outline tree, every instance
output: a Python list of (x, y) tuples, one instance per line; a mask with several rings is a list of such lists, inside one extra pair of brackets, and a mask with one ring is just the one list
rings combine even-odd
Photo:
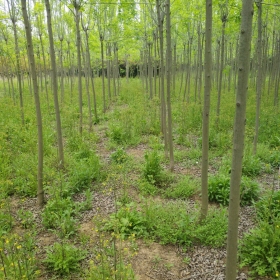
[(235, 114), (234, 132), (233, 139), (233, 152), (231, 168), (230, 193), (229, 210), (229, 221), (228, 226), (227, 247), (226, 274), (226, 280), (236, 280), (237, 253), (238, 227), (238, 221), (240, 202), (240, 189), (242, 170), (242, 161), (244, 149), (246, 114), (246, 102), (248, 86), (249, 70), (250, 56), (252, 32), (253, 6), (253, 0), (243, 0), (242, 5), (241, 24), (238, 63), (238, 82), (236, 95)]
[(17, 22), (18, 21), (15, 3), (17, 1), (13, 1), (7, 0), (10, 17), (12, 23), (14, 36), (15, 45), (16, 61), (16, 72), (18, 84), (20, 98), (20, 102), (21, 116), (22, 126), (24, 123), (24, 117), (23, 98), (22, 82), (21, 78), (20, 59), (20, 54), (18, 42), (18, 39)]
[(166, 123), (166, 104), (165, 100), (164, 79), (164, 43), (163, 30), (164, 16), (164, 12), (161, 7), (160, 0), (156, 0), (157, 15), (158, 25), (159, 34), (160, 50), (160, 89), (161, 109), (161, 130), (163, 135), (165, 147), (165, 155), (167, 158), (167, 144)]
[(74, 12), (72, 9), (73, 14), (74, 14), (76, 30), (76, 42), (77, 60), (78, 82), (79, 102), (79, 131), (82, 136), (83, 126), (83, 106), (82, 85), (82, 75), (81, 54), (81, 40), (80, 23), (80, 19), (82, 4), (82, 0), (71, 0), (71, 3), (74, 8)]
[(220, 4), (221, 13), (222, 29), (222, 36), (221, 49), (221, 53), (220, 64), (218, 68), (219, 72), (218, 87), (218, 96), (216, 114), (216, 123), (219, 124), (220, 110), (221, 93), (222, 87), (223, 76), (224, 66), (225, 54), (224, 56), (225, 50), (225, 31), (226, 23), (228, 19), (228, 0), (224, 4)]
[(201, 187), (202, 193), (201, 216), (201, 220), (206, 218), (208, 210), (208, 167), (209, 163), (208, 162), (209, 140), (209, 131), (210, 97), (211, 90), (212, 68), (212, 0), (206, 0), (206, 22), (205, 27), (206, 25), (205, 40), (206, 40), (205, 45), (205, 76), (204, 99), (203, 119), (202, 142), (202, 156)]
[(53, 95), (54, 99), (55, 110), (56, 118), (56, 127), (59, 156), (59, 167), (63, 168), (64, 166), (64, 153), (63, 149), (62, 132), (61, 125), (60, 112), (58, 98), (58, 90), (57, 71), (54, 46), (52, 27), (51, 10), (49, 0), (45, 0), (45, 4), (47, 13), (47, 22), (49, 39), (50, 49), (50, 55), (52, 70)]
[(172, 122), (171, 100), (171, 78), (172, 60), (171, 39), (171, 20), (170, 13), (171, 15), (170, 8), (170, 0), (166, 0), (166, 46), (167, 44), (166, 51), (166, 74), (167, 90), (166, 88), (167, 96), (167, 107), (168, 129), (168, 146), (169, 150), (170, 170), (173, 171), (174, 169), (174, 164), (173, 143)]
[(259, 2), (255, 2), (257, 6), (258, 10), (258, 29), (257, 50), (257, 82), (256, 87), (257, 85), (256, 92), (256, 108), (255, 127), (255, 132), (253, 146), (253, 153), (256, 154), (257, 150), (257, 144), (259, 131), (260, 111), (261, 98), (262, 84), (262, 0), (257, 1)]
[(27, 44), (28, 56), (30, 67), (32, 79), (34, 96), (36, 108), (36, 114), (38, 134), (38, 169), (37, 178), (38, 182), (37, 191), (37, 201), (39, 206), (43, 208), (44, 201), (43, 178), (43, 139), (42, 118), (40, 104), (39, 91), (38, 87), (37, 78), (36, 68), (34, 54), (32, 38), (31, 32), (31, 28), (28, 17), (26, 5), (26, 0), (21, 0), (21, 5), (24, 22), (26, 36)]

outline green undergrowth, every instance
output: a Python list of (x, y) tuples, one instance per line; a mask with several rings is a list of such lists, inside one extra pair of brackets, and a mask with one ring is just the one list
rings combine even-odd
[[(219, 174), (209, 178), (208, 195), (209, 201), (218, 203), (225, 206), (229, 204), (230, 188), (230, 175)], [(253, 202), (258, 200), (260, 192), (259, 184), (248, 177), (243, 176), (241, 180), (240, 193), (240, 202), (241, 206), (247, 205), (251, 205)]]
[(240, 248), (241, 266), (249, 266), (253, 275), (265, 276), (268, 275), (276, 279), (278, 279), (280, 268), (280, 191), (269, 191), (256, 203), (257, 221), (257, 225), (249, 232), (244, 237), (240, 244)]
[[(193, 210), (188, 205), (188, 198), (199, 198), (200, 180), (196, 175), (173, 174), (168, 171), (169, 161), (165, 156), (164, 143), (160, 127), (160, 99), (156, 96), (150, 100), (144, 92), (140, 80), (123, 81), (118, 96), (106, 101), (107, 111), (103, 113), (101, 80), (96, 78), (97, 106), (98, 117), (89, 133), (87, 99), (83, 95), (83, 135), (79, 134), (79, 111), (74, 93), (77, 89), (77, 82), (70, 94), (70, 84), (65, 83), (65, 95), (60, 108), (63, 134), (65, 165), (63, 169), (59, 168), (58, 152), (56, 140), (54, 106), (50, 100), (47, 106), (45, 93), (41, 95), (44, 138), (44, 174), (43, 183), (47, 201), (40, 214), (45, 231), (52, 235), (54, 244), (41, 247), (45, 260), (37, 257), (36, 241), (40, 245), (39, 235), (36, 231), (39, 216), (24, 204), (25, 197), (35, 197), (37, 193), (37, 129), (33, 98), (26, 85), (24, 91), (24, 104), (25, 124), (21, 125), (18, 97), (15, 106), (9, 97), (1, 97), (0, 108), (0, 237), (0, 279), (38, 279), (43, 276), (39, 269), (46, 269), (53, 279), (78, 279), (119, 279), (130, 280), (136, 278), (132, 268), (132, 258), (137, 252), (136, 237), (165, 244), (177, 244), (188, 247), (197, 244), (213, 247), (225, 246), (227, 223), (227, 210), (222, 206), (211, 206), (207, 218), (199, 224), (199, 207), (197, 203)], [(280, 270), (279, 265), (279, 192), (260, 194), (257, 181), (260, 176), (274, 173), (280, 164), (279, 114), (266, 98), (262, 99), (262, 109), (257, 153), (253, 155), (252, 148), (254, 134), (255, 102), (253, 93), (248, 98), (246, 138), (241, 189), (241, 205), (251, 205), (256, 208), (258, 220), (255, 228), (244, 237), (240, 248), (241, 264), (251, 267), (253, 273), (275, 277)], [(210, 118), (209, 152), (211, 166), (218, 172), (209, 178), (209, 199), (223, 205), (228, 205), (234, 107), (234, 94), (230, 94), (221, 100), (221, 116), (217, 125), (214, 117)], [(175, 165), (189, 172), (200, 169), (202, 153), (202, 105), (190, 95), (190, 102), (182, 102), (182, 98), (177, 95), (172, 97), (173, 130)], [(118, 202), (115, 213), (103, 218), (89, 235), (82, 236), (80, 229), (83, 212), (93, 209), (93, 199), (96, 194)], [(216, 101), (213, 97), (210, 116), (215, 116)], [(134, 157), (128, 150), (139, 148), (139, 154)], [(14, 233), (19, 230), (21, 235)]]
[(163, 203), (150, 200), (137, 205), (133, 203), (123, 205), (119, 205), (118, 211), (110, 216), (110, 218), (105, 223), (103, 230), (110, 231), (120, 235), (124, 238), (128, 237), (132, 234), (137, 237), (142, 237), (151, 239), (164, 244), (181, 244), (185, 246), (190, 246), (197, 243), (214, 247), (219, 247), (224, 245), (225, 241), (227, 226), (227, 214), (226, 209), (210, 209), (208, 218), (199, 224), (199, 210), (189, 210), (185, 202), (171, 202)]

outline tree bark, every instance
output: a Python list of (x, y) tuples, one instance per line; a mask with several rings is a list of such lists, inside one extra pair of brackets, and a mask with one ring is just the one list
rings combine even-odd
[(26, 6), (26, 0), (21, 0), (21, 5), (24, 22), (27, 44), (28, 55), (31, 73), (32, 79), (34, 96), (36, 108), (36, 114), (38, 134), (38, 173), (37, 178), (38, 182), (37, 191), (37, 202), (40, 207), (43, 207), (44, 201), (43, 178), (43, 137), (42, 122), (42, 118), (40, 104), (39, 92), (37, 80), (36, 69), (34, 54), (32, 38), (31, 33), (31, 29), (28, 17)]
[(164, 55), (163, 46), (164, 42), (163, 33), (163, 29), (164, 15), (162, 11), (161, 10), (160, 1), (156, 0), (157, 14), (158, 26), (159, 31), (160, 51), (160, 89), (161, 109), (161, 129), (164, 140), (165, 154), (166, 158), (168, 154), (168, 150), (167, 148), (168, 146), (166, 128), (166, 105), (165, 98), (164, 83), (165, 85), (164, 78)]
[(171, 15), (170, 6), (170, 0), (166, 0), (166, 42), (167, 46), (166, 53), (167, 51), (166, 58), (166, 74), (167, 90), (166, 88), (167, 96), (167, 107), (168, 129), (168, 141), (169, 153), (170, 167), (170, 171), (173, 172), (174, 170), (174, 164), (173, 143), (172, 122), (171, 100), (171, 78), (172, 60), (171, 39), (171, 24), (170, 13)]
[(78, 75), (78, 81), (79, 101), (79, 129), (80, 135), (82, 135), (83, 127), (83, 106), (82, 87), (82, 75), (81, 70), (82, 72), (81, 59), (81, 43), (80, 24), (80, 13), (81, 5), (80, 5), (78, 0), (73, 0), (73, 3), (75, 11), (75, 15), (76, 33), (76, 39), (77, 55)]
[(246, 103), (248, 84), (251, 43), (252, 31), (253, 7), (253, 0), (242, 0), (242, 6), (240, 40), (238, 62), (238, 81), (236, 97), (235, 118), (233, 141), (233, 152), (231, 170), (230, 192), (229, 211), (228, 233), (227, 240), (226, 278), (226, 280), (235, 280), (237, 273), (237, 252), (238, 230), (238, 226), (240, 202), (240, 189), (242, 170), (242, 162), (244, 150), (245, 129), (246, 115)]
[(225, 57), (224, 52), (225, 54), (225, 29), (228, 16), (227, 6), (227, 2), (226, 1), (225, 11), (222, 12), (221, 21), (222, 19), (222, 33), (221, 52), (221, 57), (219, 71), (218, 91), (218, 95), (216, 113), (216, 124), (219, 125), (220, 109), (221, 98), (221, 94), (223, 78), (224, 63)]
[(206, 25), (205, 42), (205, 76), (204, 99), (203, 119), (202, 142), (202, 168), (201, 183), (202, 197), (201, 212), (201, 216), (200, 221), (206, 218), (208, 210), (208, 168), (209, 164), (208, 160), (209, 160), (208, 156), (209, 148), (209, 132), (210, 98), (211, 91), (212, 69), (212, 0), (206, 0), (206, 22), (205, 27)]
[(55, 108), (56, 120), (57, 144), (58, 142), (59, 163), (59, 167), (62, 168), (64, 167), (64, 151), (63, 146), (62, 131), (61, 124), (60, 111), (58, 99), (58, 91), (57, 70), (55, 54), (52, 28), (51, 11), (49, 0), (45, 0), (45, 4), (47, 15), (47, 23), (49, 39), (50, 49), (50, 55), (52, 71), (53, 94)]
[(257, 64), (257, 81), (256, 88), (257, 86), (256, 101), (256, 108), (255, 127), (255, 132), (253, 144), (253, 154), (256, 154), (257, 150), (257, 144), (259, 131), (260, 115), (261, 96), (262, 86), (262, 78), (263, 80), (262, 73), (262, 0), (257, 1), (259, 2), (255, 2), (258, 8), (258, 32), (257, 51), (257, 55), (258, 59)]
[(12, 0), (10, 5), (10, 1), (7, 1), (9, 10), (10, 18), (12, 22), (14, 36), (15, 44), (16, 64), (16, 73), (18, 84), (20, 100), (21, 120), (23, 126), (25, 122), (24, 120), (24, 116), (23, 97), (22, 82), (21, 78), (20, 61), (20, 54), (19, 50), (18, 41), (17, 24), (16, 26), (17, 19), (15, 13), (15, 5)]

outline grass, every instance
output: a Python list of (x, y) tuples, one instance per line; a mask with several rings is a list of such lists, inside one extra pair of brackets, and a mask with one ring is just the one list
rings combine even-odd
[[(25, 125), (21, 126), (19, 102), (14, 105), (10, 97), (1, 97), (0, 108), (0, 189), (1, 193), (0, 222), (0, 231), (2, 235), (0, 252), (4, 261), (0, 262), (0, 279), (4, 274), (4, 268), (8, 279), (23, 279), (24, 272), (32, 280), (41, 276), (54, 277), (63, 277), (85, 279), (134, 279), (133, 262), (137, 251), (136, 238), (142, 238), (162, 244), (174, 244), (188, 247), (197, 244), (212, 247), (225, 246), (225, 237), (227, 224), (227, 213), (226, 208), (216, 205), (210, 208), (209, 216), (202, 224), (198, 224), (200, 195), (201, 135), (201, 105), (193, 102), (186, 104), (176, 96), (172, 98), (175, 166), (178, 168), (173, 175), (167, 171), (168, 161), (164, 153), (164, 144), (160, 129), (160, 113), (158, 97), (150, 100), (143, 90), (140, 80), (135, 79), (127, 83), (123, 80), (119, 96), (107, 100), (108, 110), (103, 114), (101, 87), (101, 81), (96, 79), (98, 121), (92, 132), (88, 131), (88, 122), (87, 100), (85, 95), (83, 107), (84, 119), (82, 137), (78, 132), (78, 99), (70, 96), (70, 85), (65, 84), (65, 98), (61, 108), (61, 114), (66, 167), (62, 170), (58, 168), (54, 107), (51, 103), (47, 107), (45, 95), (41, 95), (44, 137), (44, 187), (47, 197), (47, 202), (42, 211), (37, 212), (29, 205), (25, 204), (36, 196), (37, 174), (37, 142), (36, 119), (33, 100), (26, 83), (24, 90)], [(247, 203), (256, 200), (257, 188), (254, 183), (261, 176), (274, 173), (280, 162), (278, 131), (280, 115), (264, 97), (261, 102), (263, 107), (257, 155), (252, 155), (252, 143), (254, 127), (254, 107), (249, 105), (247, 115), (246, 140), (243, 170), (245, 176), (243, 197)], [(220, 123), (218, 128), (215, 123), (214, 117), (210, 118), (210, 173), (215, 172), (215, 186), (223, 185), (227, 187), (231, 164), (232, 131), (234, 110), (234, 94), (229, 94), (226, 98), (222, 98)], [(93, 210), (95, 227), (84, 234), (85, 243), (80, 240), (82, 221)], [(33, 239), (42, 240), (41, 232), (51, 234), (52, 238), (47, 244), (42, 243), (43, 257), (37, 248), (32, 245)], [(21, 267), (22, 263), (10, 267), (11, 262), (16, 263), (23, 253), (29, 256), (28, 269)], [(253, 253), (246, 249), (242, 254), (245, 258), (242, 263), (251, 265), (254, 271), (256, 260), (250, 260), (248, 256)], [(262, 221), (260, 227), (272, 241), (276, 236), (269, 231), (271, 224), (270, 220), (265, 226)], [(244, 244), (252, 244), (259, 239), (260, 232), (256, 229)], [(278, 271), (264, 264), (262, 273), (274, 274)], [(212, 196), (220, 198), (227, 204), (228, 196), (217, 191)], [(19, 229), (26, 235), (32, 237), (20, 240), (16, 233)], [(191, 199), (195, 200), (194, 209), (188, 209), (187, 202)], [(215, 101), (213, 97), (211, 111), (211, 116), (215, 115)], [(248, 103), (255, 104), (254, 95), (250, 93)], [(13, 246), (7, 247), (6, 240), (13, 240)], [(16, 246), (23, 246), (24, 251), (18, 250)], [(228, 194), (226, 188), (217, 188)], [(1, 248), (6, 250), (5, 260)], [(221, 183), (219, 175), (225, 178)], [(270, 263), (274, 265), (275, 255)], [(130, 153), (131, 149), (135, 151), (135, 155)], [(261, 213), (267, 213), (264, 208)], [(72, 273), (70, 267), (75, 268)]]

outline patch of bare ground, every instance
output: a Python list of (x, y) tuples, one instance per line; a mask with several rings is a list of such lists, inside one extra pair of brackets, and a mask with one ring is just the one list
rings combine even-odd
[(129, 148), (126, 150), (127, 154), (135, 159), (135, 161), (142, 161), (144, 160), (144, 156), (147, 149), (148, 149), (146, 145), (145, 144), (141, 144), (137, 146), (132, 148)]
[(163, 280), (168, 280), (179, 279), (179, 272), (181, 268), (182, 259), (180, 255), (176, 252), (177, 250), (175, 246), (167, 245), (161, 245), (157, 243), (146, 243), (143, 241), (138, 241), (139, 250), (137, 256), (133, 260), (132, 264), (137, 280), (148, 280), (152, 279)]
[(268, 174), (266, 174), (266, 173), (259, 176), (258, 175), (257, 181), (259, 182), (262, 189), (263, 190), (280, 190), (279, 178), (277, 177), (280, 175), (280, 171), (276, 171), (276, 172)]

